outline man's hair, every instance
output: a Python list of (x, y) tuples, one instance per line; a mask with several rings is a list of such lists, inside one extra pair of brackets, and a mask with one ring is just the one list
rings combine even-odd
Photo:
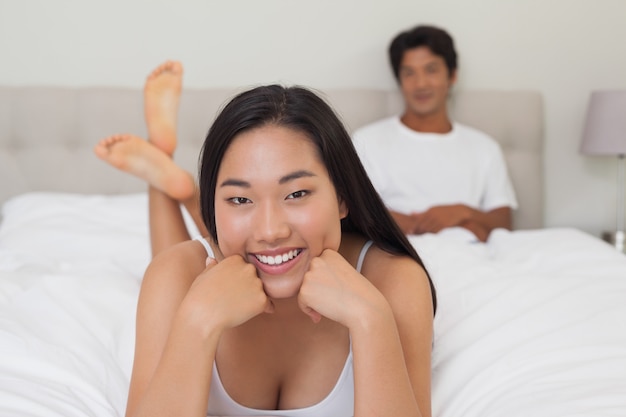
[(443, 57), (448, 70), (449, 77), (452, 77), (457, 68), (457, 54), (454, 47), (454, 42), (451, 36), (444, 30), (434, 26), (420, 25), (406, 31), (399, 33), (392, 41), (389, 47), (389, 55), (390, 61), (395, 78), (399, 81), (399, 73), (400, 67), (404, 54), (407, 50), (419, 47), (428, 47), (433, 54)]

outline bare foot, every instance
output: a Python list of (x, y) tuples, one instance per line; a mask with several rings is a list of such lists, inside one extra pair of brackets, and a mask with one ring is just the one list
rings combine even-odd
[(94, 152), (98, 157), (116, 168), (136, 176), (146, 181), (152, 186), (162, 191), (172, 198), (180, 201), (192, 197), (195, 192), (195, 184), (192, 175), (176, 165), (168, 155), (150, 143), (138, 137), (131, 135), (113, 135), (102, 140), (94, 147)]
[(176, 133), (179, 98), (181, 93), (183, 69), (182, 64), (177, 61), (167, 61), (160, 65), (147, 77), (144, 89), (144, 112), (149, 136), (148, 140), (168, 155), (172, 155), (176, 147)]

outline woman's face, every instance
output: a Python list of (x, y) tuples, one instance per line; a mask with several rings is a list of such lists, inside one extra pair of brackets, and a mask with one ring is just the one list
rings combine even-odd
[(237, 136), (226, 151), (218, 173), (215, 195), (215, 220), (220, 249), (225, 257), (237, 254), (256, 266), (258, 274), (263, 282), (266, 294), (271, 298), (289, 298), (298, 294), (304, 274), (308, 269), (310, 260), (320, 255), (324, 249), (338, 249), (341, 238), (340, 219), (347, 215), (346, 205), (339, 200), (334, 187), (313, 143), (304, 133), (281, 126), (267, 125), (243, 133)]

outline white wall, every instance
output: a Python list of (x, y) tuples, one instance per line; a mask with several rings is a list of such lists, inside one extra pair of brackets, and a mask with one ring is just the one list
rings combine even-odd
[(419, 23), (433, 23), (447, 28), (455, 37), (460, 57), (459, 88), (536, 89), (544, 94), (546, 109), (547, 226), (574, 226), (596, 234), (615, 227), (616, 205), (616, 162), (612, 158), (580, 156), (578, 150), (587, 100), (592, 89), (626, 89), (626, 0), (392, 0), (378, 1), (356, 0), (113, 0), (0, 0), (0, 85), (109, 85), (141, 87), (147, 71), (166, 58), (180, 59), (185, 65), (185, 84), (190, 87), (241, 86), (270, 82), (299, 83), (319, 88), (346, 87), (394, 88), (386, 57), (387, 42), (399, 31)]

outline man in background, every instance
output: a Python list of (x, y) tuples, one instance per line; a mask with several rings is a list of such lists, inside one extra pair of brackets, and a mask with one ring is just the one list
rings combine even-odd
[(389, 55), (393, 71), (403, 96), (405, 107), (404, 113), (381, 120), (357, 130), (353, 137), (356, 148), (372, 181), (400, 228), (407, 234), (436, 233), (446, 228), (459, 227), (469, 230), (481, 241), (486, 241), (490, 232), (496, 228), (512, 229), (511, 210), (518, 206), (500, 146), (495, 140), (482, 132), (451, 120), (448, 113), (447, 101), (451, 89), (457, 78), (457, 56), (451, 36), (444, 30), (431, 26), (418, 26), (396, 36), (390, 44)]

